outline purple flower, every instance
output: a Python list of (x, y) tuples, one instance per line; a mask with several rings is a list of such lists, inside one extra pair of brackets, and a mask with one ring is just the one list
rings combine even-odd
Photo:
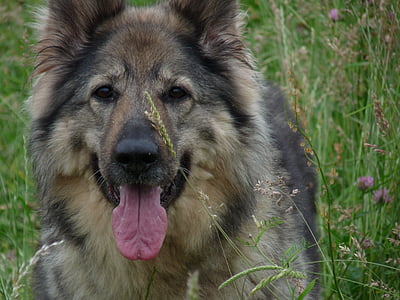
[(365, 190), (373, 186), (374, 184), (374, 178), (370, 176), (366, 176), (362, 177), (359, 177), (356, 184), (359, 189), (361, 190)]
[(341, 15), (338, 9), (334, 8), (335, 9), (331, 9), (328, 15), (331, 20), (335, 22), (341, 19)]
[(374, 242), (371, 240), (367, 238), (365, 238), (361, 240), (360, 243), (362, 248), (367, 249), (373, 247), (374, 247)]
[(373, 192), (374, 196), (374, 200), (378, 203), (382, 202), (383, 203), (389, 203), (393, 201), (393, 197), (389, 196), (389, 192), (387, 188), (383, 188), (385, 189), (379, 189)]

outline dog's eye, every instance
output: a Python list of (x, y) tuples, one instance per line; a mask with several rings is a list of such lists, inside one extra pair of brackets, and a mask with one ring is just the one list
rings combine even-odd
[(115, 100), (117, 96), (117, 94), (113, 89), (112, 87), (108, 86), (102, 86), (95, 90), (94, 94), (93, 94), (96, 99), (104, 101), (104, 100), (109, 101)]
[(167, 97), (170, 99), (181, 100), (185, 99), (188, 95), (188, 94), (183, 88), (177, 87), (172, 87), (168, 92)]

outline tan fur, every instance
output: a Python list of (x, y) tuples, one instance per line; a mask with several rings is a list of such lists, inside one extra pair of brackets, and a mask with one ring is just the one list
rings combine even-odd
[[(279, 91), (273, 86), (263, 83), (242, 38), (242, 15), (235, 0), (216, 0), (201, 2), (194, 0), (172, 0), (153, 7), (139, 8), (127, 7), (124, 1), (114, 0), (51, 0), (47, 12), (41, 22), (37, 51), (36, 80), (28, 106), (32, 120), (30, 149), (38, 185), (42, 221), (42, 244), (64, 240), (42, 257), (35, 271), (36, 295), (38, 299), (145, 299), (185, 299), (189, 277), (197, 271), (202, 299), (245, 299), (261, 280), (277, 272), (260, 271), (240, 279), (222, 289), (217, 288), (231, 276), (249, 268), (262, 265), (281, 265), (286, 250), (296, 245), (300, 248), (303, 241), (313, 242), (304, 222), (312, 224), (314, 179), (312, 170), (308, 169), (300, 146), (301, 136), (290, 131)], [(110, 191), (123, 185), (145, 185), (168, 189), (171, 183), (178, 185), (182, 173), (188, 178), (179, 194), (167, 207), (168, 229), (161, 250), (155, 258), (147, 261), (131, 261), (123, 257), (117, 247), (112, 229), (112, 214), (117, 204)], [(299, 281), (304, 288), (312, 280), (317, 269), (308, 264), (317, 257), (314, 249), (301, 251), (289, 268), (309, 275), (305, 281), (283, 278), (274, 281), (256, 293), (251, 299), (290, 298)], [(115, 155), (120, 141), (128, 138), (139, 138), (156, 146), (157, 158), (150, 170), (127, 172)], [(145, 93), (150, 94), (173, 146), (172, 152), (158, 126), (149, 115), (151, 108)], [(268, 228), (255, 248), (248, 245), (260, 230), (260, 222), (268, 221), (278, 217), (284, 223)], [(172, 87), (179, 87), (188, 94), (184, 99), (167, 98)], [(113, 88), (113, 97), (97, 97), (96, 90), (101, 87)], [(254, 192), (258, 180), (267, 182), (266, 193)], [(303, 189), (297, 197), (290, 196), (292, 187)]]

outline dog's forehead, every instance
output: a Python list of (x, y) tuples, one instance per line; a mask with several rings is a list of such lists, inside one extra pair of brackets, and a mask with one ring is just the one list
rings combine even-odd
[(146, 72), (151, 69), (156, 65), (161, 66), (167, 64), (185, 64), (185, 55), (182, 55), (182, 44), (174, 33), (174, 29), (170, 22), (171, 18), (158, 12), (154, 12), (149, 9), (132, 9), (117, 22), (111, 34), (107, 35), (106, 39), (101, 50), (101, 54), (116, 57), (124, 61), (124, 63), (132, 66), (135, 70)]

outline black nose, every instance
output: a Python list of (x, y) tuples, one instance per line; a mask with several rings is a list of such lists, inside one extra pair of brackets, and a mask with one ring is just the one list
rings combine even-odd
[(159, 160), (159, 153), (157, 145), (150, 139), (137, 139), (127, 138), (119, 141), (115, 148), (114, 155), (115, 161), (119, 163), (126, 171), (131, 172), (138, 174), (147, 170), (155, 163)]

